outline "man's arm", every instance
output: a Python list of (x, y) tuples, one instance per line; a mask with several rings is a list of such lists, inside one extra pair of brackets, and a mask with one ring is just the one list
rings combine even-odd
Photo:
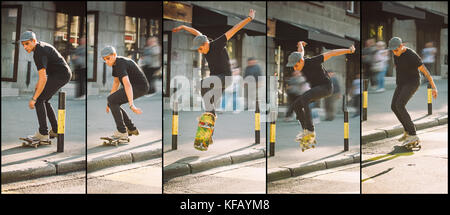
[(128, 76), (124, 76), (123, 78), (122, 76), (122, 83), (123, 83), (126, 94), (130, 108), (131, 110), (137, 114), (141, 114), (142, 112), (139, 108), (135, 107), (133, 101), (133, 91), (131, 83), (130, 84), (129, 78)]
[(37, 98), (39, 97), (43, 90), (45, 86), (47, 81), (47, 78), (46, 69), (44, 68), (38, 71), (39, 78), (35, 88), (35, 92), (32, 98), (29, 102), (29, 107), (30, 109), (34, 109)]
[(254, 19), (255, 15), (255, 10), (251, 9), (250, 9), (248, 17), (240, 22), (234, 26), (229, 30), (225, 33), (225, 35), (227, 39), (228, 40), (234, 36), (237, 32)]
[(323, 53), (324, 58), (324, 62), (331, 58), (331, 57), (338, 56), (346, 54), (351, 54), (355, 52), (355, 47), (353, 45), (348, 49), (337, 49), (333, 50)]
[(112, 88), (110, 92), (110, 94), (111, 94), (118, 90), (118, 89), (120, 85), (120, 81), (118, 77), (114, 77)]
[(180, 26), (179, 26), (175, 28), (172, 29), (173, 32), (177, 32), (181, 30), (184, 30), (194, 35), (195, 36), (202, 35), (202, 33), (195, 29), (194, 28), (183, 25), (182, 25)]
[(44, 68), (38, 71), (38, 73), (39, 79), (38, 77), (38, 82), (36, 86), (36, 90), (34, 96), (33, 95), (33, 100), (35, 100), (39, 97), (43, 90), (45, 86), (47, 81), (47, 78), (46, 69)]
[(422, 72), (429, 82), (433, 90), (432, 89), (432, 93), (435, 100), (437, 96), (437, 90), (434, 82), (430, 74), (424, 65), (423, 63), (422, 65), (417, 68)]

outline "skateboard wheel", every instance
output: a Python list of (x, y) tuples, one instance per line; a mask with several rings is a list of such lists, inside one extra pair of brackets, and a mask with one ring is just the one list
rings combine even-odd
[(315, 148), (314, 144), (313, 146), (312, 144), (312, 148)]

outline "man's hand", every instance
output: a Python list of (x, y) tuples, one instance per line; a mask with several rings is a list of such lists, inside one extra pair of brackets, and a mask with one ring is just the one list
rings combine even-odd
[(355, 52), (355, 48), (354, 45), (351, 45), (349, 49), (351, 54), (353, 54)]
[(109, 113), (110, 111), (110, 110), (109, 106), (106, 106), (106, 113)]
[(438, 92), (436, 88), (433, 88), (432, 91), (432, 95), (434, 99), (436, 99), (438, 94)]
[(308, 44), (304, 41), (299, 41), (297, 45), (298, 48), (300, 45), (304, 47)]
[(172, 32), (177, 32), (183, 29), (183, 25), (176, 27), (172, 29)]
[(29, 103), (29, 107), (30, 109), (34, 109), (35, 107), (35, 105), (36, 101), (32, 100), (30, 100)]
[(130, 108), (134, 113), (138, 114), (142, 114), (142, 110), (141, 109), (136, 107), (137, 106), (131, 105)]
[(249, 14), (248, 16), (253, 20), (255, 17), (255, 13), (256, 11), (252, 9), (250, 9)]

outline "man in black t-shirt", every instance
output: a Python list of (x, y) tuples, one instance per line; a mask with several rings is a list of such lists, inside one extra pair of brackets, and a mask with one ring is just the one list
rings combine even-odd
[[(33, 52), (33, 58), (38, 72), (39, 78), (33, 96), (29, 102), (29, 109), (36, 109), (37, 116), (39, 124), (39, 131), (32, 138), (44, 141), (57, 136), (57, 131), (58, 127), (57, 123), (56, 116), (50, 103), (49, 102), (53, 95), (61, 88), (70, 81), (72, 74), (69, 66), (59, 52), (51, 45), (41, 41), (37, 41), (35, 33), (30, 31), (26, 31), (20, 36), (20, 41), (26, 51), (29, 53)], [(47, 121), (47, 116), (53, 129), (48, 132)]]
[[(106, 64), (112, 68), (112, 75), (114, 78), (113, 85), (110, 94), (107, 99), (108, 103), (107, 102), (106, 112), (109, 113), (110, 109), (117, 127), (117, 131), (110, 137), (124, 140), (128, 139), (128, 135), (139, 135), (138, 129), (134, 125), (126, 113), (120, 106), (121, 105), (128, 102), (130, 109), (137, 114), (141, 114), (142, 110), (138, 108), (133, 104), (134, 100), (146, 94), (149, 89), (149, 84), (143, 72), (137, 64), (131, 59), (117, 55), (115, 48), (111, 46), (107, 46), (101, 51), (101, 55)], [(119, 89), (119, 85), (124, 86)]]
[(287, 67), (293, 67), (294, 71), (300, 71), (309, 83), (311, 88), (303, 94), (298, 96), (295, 100), (293, 105), (298, 119), (303, 129), (296, 137), (296, 141), (300, 142), (302, 148), (309, 148), (305, 146), (315, 142), (315, 137), (314, 126), (312, 120), (311, 112), (309, 105), (311, 102), (331, 95), (333, 91), (333, 86), (327, 71), (323, 67), (322, 63), (335, 56), (346, 54), (351, 54), (355, 52), (355, 49), (353, 45), (348, 49), (338, 49), (326, 52), (320, 55), (309, 58), (304, 58), (304, 47), (308, 43), (301, 41), (297, 43), (298, 50), (289, 55)]
[(421, 59), (416, 52), (409, 48), (407, 48), (399, 37), (393, 37), (389, 42), (388, 49), (392, 51), (394, 55), (394, 64), (397, 72), (396, 81), (397, 86), (394, 92), (391, 105), (392, 110), (403, 126), (405, 131), (402, 137), (397, 141), (404, 143), (401, 145), (407, 145), (414, 142), (418, 143), (419, 139), (416, 135), (416, 128), (409, 115), (405, 107), (407, 103), (416, 92), (420, 84), (420, 76), (418, 71), (421, 71), (428, 80), (432, 88), (432, 95), (436, 100), (437, 94), (437, 90), (434, 82), (430, 74), (424, 65)]
[[(208, 63), (210, 71), (210, 77), (203, 79), (201, 83), (202, 87), (201, 92), (205, 105), (205, 113), (200, 118), (200, 122), (208, 116), (213, 116), (213, 119), (208, 119), (212, 124), (209, 128), (213, 128), (216, 117), (215, 108), (219, 104), (221, 95), (226, 87), (225, 78), (227, 76), (231, 76), (231, 68), (229, 56), (226, 49), (226, 42), (233, 37), (237, 32), (254, 19), (255, 15), (255, 10), (250, 9), (248, 17), (234, 26), (224, 34), (210, 42), (207, 37), (197, 30), (193, 28), (183, 25), (177, 27), (172, 30), (173, 32), (177, 32), (181, 30), (185, 30), (194, 35), (193, 45), (192, 50), (196, 50), (204, 55)], [(198, 134), (196, 137), (195, 145), (198, 150), (207, 150), (207, 145), (197, 147), (197, 140)], [(210, 135), (204, 135), (203, 138), (210, 138)], [(216, 84), (221, 84), (221, 87), (213, 86)], [(212, 139), (207, 140), (212, 143)], [(214, 96), (207, 97), (212, 94)], [(213, 87), (210, 87), (212, 83)]]

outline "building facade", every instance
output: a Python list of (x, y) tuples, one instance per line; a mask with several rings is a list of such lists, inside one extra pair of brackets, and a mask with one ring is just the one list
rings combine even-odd
[[(73, 65), (71, 62), (71, 54), (74, 49), (79, 46), (80, 38), (86, 34), (86, 21), (85, 17), (86, 5), (86, 1), (62, 3), (49, 1), (45, 2), (40, 2), (22, 1), (18, 2), (12, 1), (2, 1), (2, 48), (1, 52), (2, 66), (2, 96), (15, 96), (33, 93), (38, 79), (38, 73), (33, 58), (33, 54), (26, 52), (18, 41), (21, 33), (30, 30), (36, 33), (37, 40), (46, 42), (53, 45), (63, 56), (71, 67), (73, 73)], [(73, 74), (72, 81), (61, 89), (70, 96), (75, 95), (77, 75)]]
[(88, 37), (87, 42), (88, 46), (87, 53), (87, 69), (88, 95), (95, 95), (101, 93), (110, 92), (113, 81), (111, 67), (106, 66), (100, 55), (101, 49), (109, 45), (114, 46), (118, 55), (128, 57), (138, 62), (147, 38), (153, 36), (158, 37), (161, 42), (161, 6), (162, 2), (145, 2), (147, 3), (129, 1), (123, 2), (87, 1), (87, 27)]
[[(437, 49), (434, 68), (432, 70), (432, 75), (437, 76), (448, 77), (448, 2), (444, 1), (396, 1), (394, 2), (364, 2), (362, 9), (363, 16), (362, 35), (363, 41), (373, 37), (377, 41), (389, 41), (389, 39), (396, 36), (402, 38), (406, 45), (414, 50), (420, 55), (426, 43), (432, 41)], [(387, 76), (395, 76), (395, 71), (391, 61)]]

